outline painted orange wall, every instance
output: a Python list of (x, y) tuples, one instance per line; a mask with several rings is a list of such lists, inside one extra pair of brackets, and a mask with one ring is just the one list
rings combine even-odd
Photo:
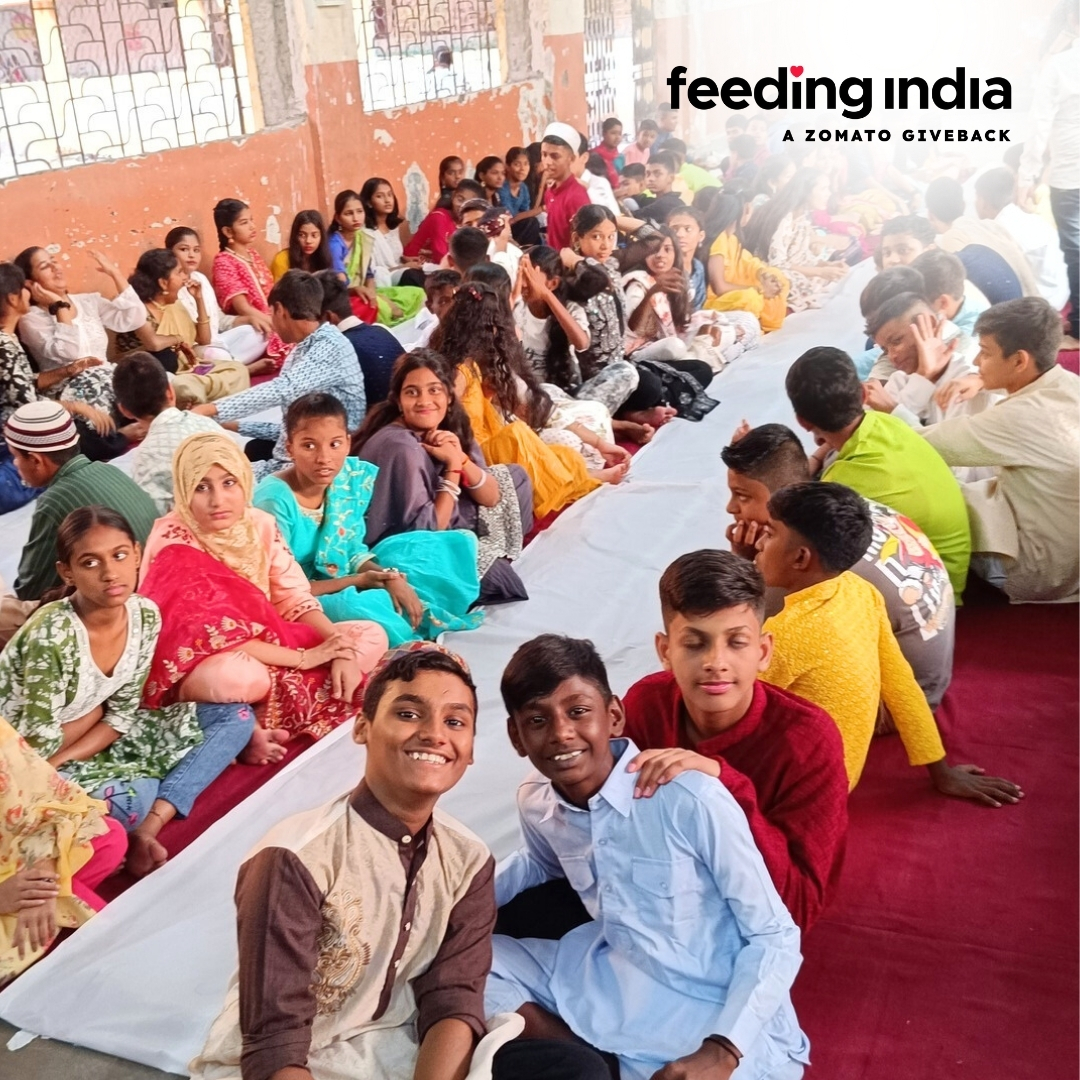
[(217, 249), (211, 208), (220, 198), (235, 197), (251, 203), (258, 221), (271, 235), (259, 245), (269, 259), (287, 237), (294, 212), (315, 206), (328, 212), (335, 193), (345, 187), (359, 187), (369, 175), (387, 176), (400, 190), (403, 174), (414, 161), (426, 172), (434, 198), (438, 159), (453, 152), (474, 163), (487, 153), (503, 154), (513, 144), (539, 136), (550, 106), (542, 82), (516, 84), (454, 100), (375, 114), (362, 112), (357, 65), (346, 61), (307, 68), (309, 118), (297, 126), (260, 132), (243, 140), (218, 142), (113, 162), (104, 162), (18, 178), (0, 186), (0, 219), (4, 224), (0, 258), (9, 259), (28, 245), (59, 246), (72, 290), (112, 291), (85, 249), (98, 246), (128, 274), (143, 251), (161, 244), (169, 227), (187, 223), (202, 233), (206, 267)]
[(583, 133), (588, 131), (587, 105), (584, 92), (585, 80), (584, 37), (581, 33), (575, 34), (544, 36), (545, 52), (550, 52), (554, 59), (552, 94), (552, 110), (557, 120), (571, 124)]

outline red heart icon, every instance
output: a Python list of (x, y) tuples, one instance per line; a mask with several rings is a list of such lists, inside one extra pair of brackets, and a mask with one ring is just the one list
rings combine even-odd
[(790, 67), (791, 74), (796, 78), (801, 76), (804, 71), (804, 67), (802, 65)]

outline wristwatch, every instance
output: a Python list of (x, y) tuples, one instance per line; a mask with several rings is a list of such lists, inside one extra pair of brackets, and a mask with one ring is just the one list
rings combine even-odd
[(59, 300), (49, 305), (48, 310), (49, 314), (54, 317), (55, 317), (60, 309), (71, 309), (72, 305), (68, 302), (63, 300)]

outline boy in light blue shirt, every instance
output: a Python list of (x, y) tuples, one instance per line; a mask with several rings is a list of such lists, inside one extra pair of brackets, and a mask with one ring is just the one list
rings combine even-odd
[(636, 775), (626, 770), (639, 749), (623, 737), (624, 709), (610, 690), (604, 665), (590, 642), (548, 634), (519, 647), (503, 675), (501, 687), (512, 745), (537, 768), (519, 788), (518, 805), (525, 845), (496, 868), (496, 900), (501, 906), (525, 889), (565, 876), (593, 918), (558, 941), (494, 937), (494, 961), (485, 996), (488, 1013), (517, 1011), (526, 1018), (525, 1038), (576, 1038), (618, 1058), (622, 1080), (725, 1080), (738, 1068), (739, 1080), (798, 1080), (808, 1060), (808, 1041), (798, 1026), (788, 992), (801, 962), (798, 930), (776, 892), (741, 809), (724, 787), (705, 775), (686, 771), (662, 786), (651, 799), (634, 799)]

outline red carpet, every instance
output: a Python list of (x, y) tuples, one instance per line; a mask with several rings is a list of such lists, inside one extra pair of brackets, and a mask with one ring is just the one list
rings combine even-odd
[(1065, 368), (1075, 374), (1080, 375), (1080, 351), (1073, 350), (1059, 352), (1058, 357), (1058, 363)]
[(852, 797), (848, 852), (838, 897), (804, 943), (805, 963), (795, 988), (795, 1005), (812, 1044), (813, 1076), (825, 1080), (1066, 1080), (1080, 1075), (1077, 1056), (1078, 844), (1077, 606), (1014, 606), (976, 601), (961, 611), (954, 679), (941, 725), (953, 763), (973, 762), (1021, 784), (1027, 796), (1020, 805), (994, 810), (936, 795), (922, 771), (908, 766), (898, 738), (877, 739), (862, 780)]

